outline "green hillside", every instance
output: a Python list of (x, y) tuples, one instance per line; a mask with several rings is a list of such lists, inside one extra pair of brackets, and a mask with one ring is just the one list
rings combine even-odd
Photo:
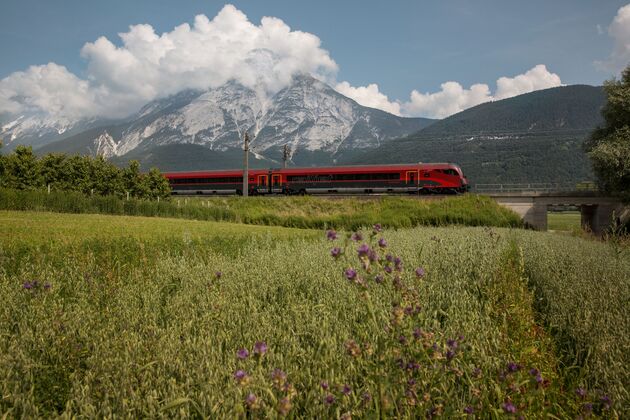
[(435, 123), (413, 135), (397, 140), (345, 163), (384, 163), (445, 161), (456, 162), (460, 164), (472, 183), (553, 182), (578, 182), (592, 178), (590, 163), (582, 148), (583, 141), (601, 121), (600, 110), (605, 100), (602, 87), (575, 85), (539, 91), (504, 100), (482, 104)]

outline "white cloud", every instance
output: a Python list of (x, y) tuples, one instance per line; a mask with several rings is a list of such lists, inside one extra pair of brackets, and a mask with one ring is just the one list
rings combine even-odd
[(549, 72), (545, 65), (539, 64), (525, 73), (512, 78), (502, 77), (497, 80), (497, 89), (493, 99), (503, 99), (538, 90), (559, 86), (561, 85), (561, 79), (557, 74)]
[(335, 89), (342, 94), (354, 100), (361, 105), (379, 109), (397, 115), (401, 115), (401, 108), (399, 103), (390, 101), (386, 95), (380, 92), (377, 84), (370, 84), (366, 87), (353, 87), (347, 82), (345, 81), (336, 85)]
[(596, 61), (594, 65), (603, 70), (618, 73), (626, 67), (630, 62), (630, 4), (621, 7), (618, 11), (617, 14), (608, 28), (608, 34), (614, 39), (614, 48), (608, 59), (604, 61)]
[(434, 93), (421, 93), (416, 90), (411, 91), (410, 101), (402, 105), (406, 115), (413, 116), (425, 116), (435, 118), (443, 118), (492, 99), (488, 85), (484, 84), (474, 84), (468, 89), (463, 88), (461, 84), (451, 81), (441, 84), (441, 91)]
[(319, 38), (312, 34), (293, 30), (280, 19), (268, 17), (262, 19), (260, 25), (252, 24), (243, 13), (231, 5), (226, 5), (211, 21), (204, 15), (196, 16), (193, 25), (183, 24), (159, 36), (151, 26), (142, 24), (131, 26), (128, 32), (119, 34), (123, 44), (118, 46), (103, 36), (83, 47), (80, 54), (87, 60), (87, 80), (81, 80), (63, 67), (52, 63), (42, 66), (34, 66), (23, 72), (17, 72), (0, 81), (0, 112), (43, 111), (53, 116), (75, 118), (94, 116), (123, 117), (136, 110), (149, 100), (176, 93), (184, 89), (201, 89), (219, 86), (232, 79), (266, 93), (276, 91), (287, 85), (296, 73), (310, 73), (325, 79), (336, 73), (337, 67), (327, 51), (321, 48)]
[(399, 115), (419, 117), (443, 118), (479, 104), (493, 100), (505, 99), (511, 97), (541, 89), (560, 86), (562, 81), (557, 74), (549, 72), (544, 64), (536, 66), (524, 73), (511, 78), (502, 77), (497, 80), (497, 88), (493, 96), (487, 84), (474, 84), (467, 89), (457, 82), (449, 81), (442, 84), (440, 91), (432, 93), (422, 93), (416, 90), (411, 91), (409, 102), (390, 101), (386, 95), (380, 92), (377, 85), (371, 84), (366, 87), (352, 87), (347, 81), (336, 85), (336, 89), (341, 93), (354, 99), (362, 105), (378, 108)]

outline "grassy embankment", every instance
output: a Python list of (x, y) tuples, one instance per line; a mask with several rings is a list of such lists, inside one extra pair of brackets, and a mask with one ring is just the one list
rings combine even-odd
[(89, 213), (179, 218), (201, 220), (224, 221), (240, 223), (317, 229), (332, 228), (354, 229), (379, 223), (386, 227), (405, 228), (423, 225), (440, 226), (455, 224), (471, 226), (490, 226), (513, 227), (523, 224), (516, 214), (500, 206), (487, 197), (470, 195), (438, 200), (420, 200), (406, 197), (389, 197), (379, 200), (363, 200), (354, 198), (335, 200), (312, 197), (282, 197), (276, 198), (254, 197), (245, 198), (237, 197), (203, 199), (175, 199), (171, 201), (121, 200), (115, 197), (91, 197), (76, 193), (69, 193), (33, 191), (0, 190), (0, 210), (23, 210), (50, 211), (66, 213)]
[[(479, 228), (421, 228), (384, 231), (354, 243), (345, 234), (330, 242), (318, 231), (151, 218), (0, 211), (0, 393), (0, 415), (35, 417), (62, 413), (94, 417), (121, 415), (136, 417), (182, 416), (227, 417), (246, 413), (255, 417), (282, 415), (325, 418), (345, 415), (414, 418), (430, 415), (464, 416), (469, 410), (487, 417), (513, 412), (536, 418), (550, 414), (563, 418), (592, 413), (610, 417), (627, 415), (630, 329), (626, 308), (630, 292), (630, 257), (627, 250), (572, 237), (519, 230)], [(380, 260), (356, 253), (367, 242)], [(268, 350), (261, 356), (254, 356), (254, 343), (265, 341)], [(336, 260), (329, 252), (335, 245), (344, 251)], [(250, 356), (240, 361), (237, 351), (247, 348)]]

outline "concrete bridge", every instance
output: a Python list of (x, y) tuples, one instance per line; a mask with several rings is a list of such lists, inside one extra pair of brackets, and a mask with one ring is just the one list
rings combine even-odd
[(579, 207), (581, 212), (581, 223), (583, 228), (598, 235), (603, 234), (613, 221), (613, 217), (623, 219), (630, 216), (630, 211), (624, 207), (619, 199), (603, 196), (594, 191), (543, 191), (522, 191), (508, 192), (485, 192), (500, 204), (511, 209), (520, 215), (525, 223), (538, 230), (547, 230), (547, 214), (549, 206), (570, 205)]

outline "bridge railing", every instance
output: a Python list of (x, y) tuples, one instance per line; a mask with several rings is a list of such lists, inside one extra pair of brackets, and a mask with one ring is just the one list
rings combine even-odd
[(482, 184), (473, 184), (471, 190), (472, 192), (481, 193), (517, 193), (521, 192), (542, 193), (552, 192), (573, 191), (597, 191), (597, 186), (591, 182), (583, 182), (581, 183), (526, 183)]

